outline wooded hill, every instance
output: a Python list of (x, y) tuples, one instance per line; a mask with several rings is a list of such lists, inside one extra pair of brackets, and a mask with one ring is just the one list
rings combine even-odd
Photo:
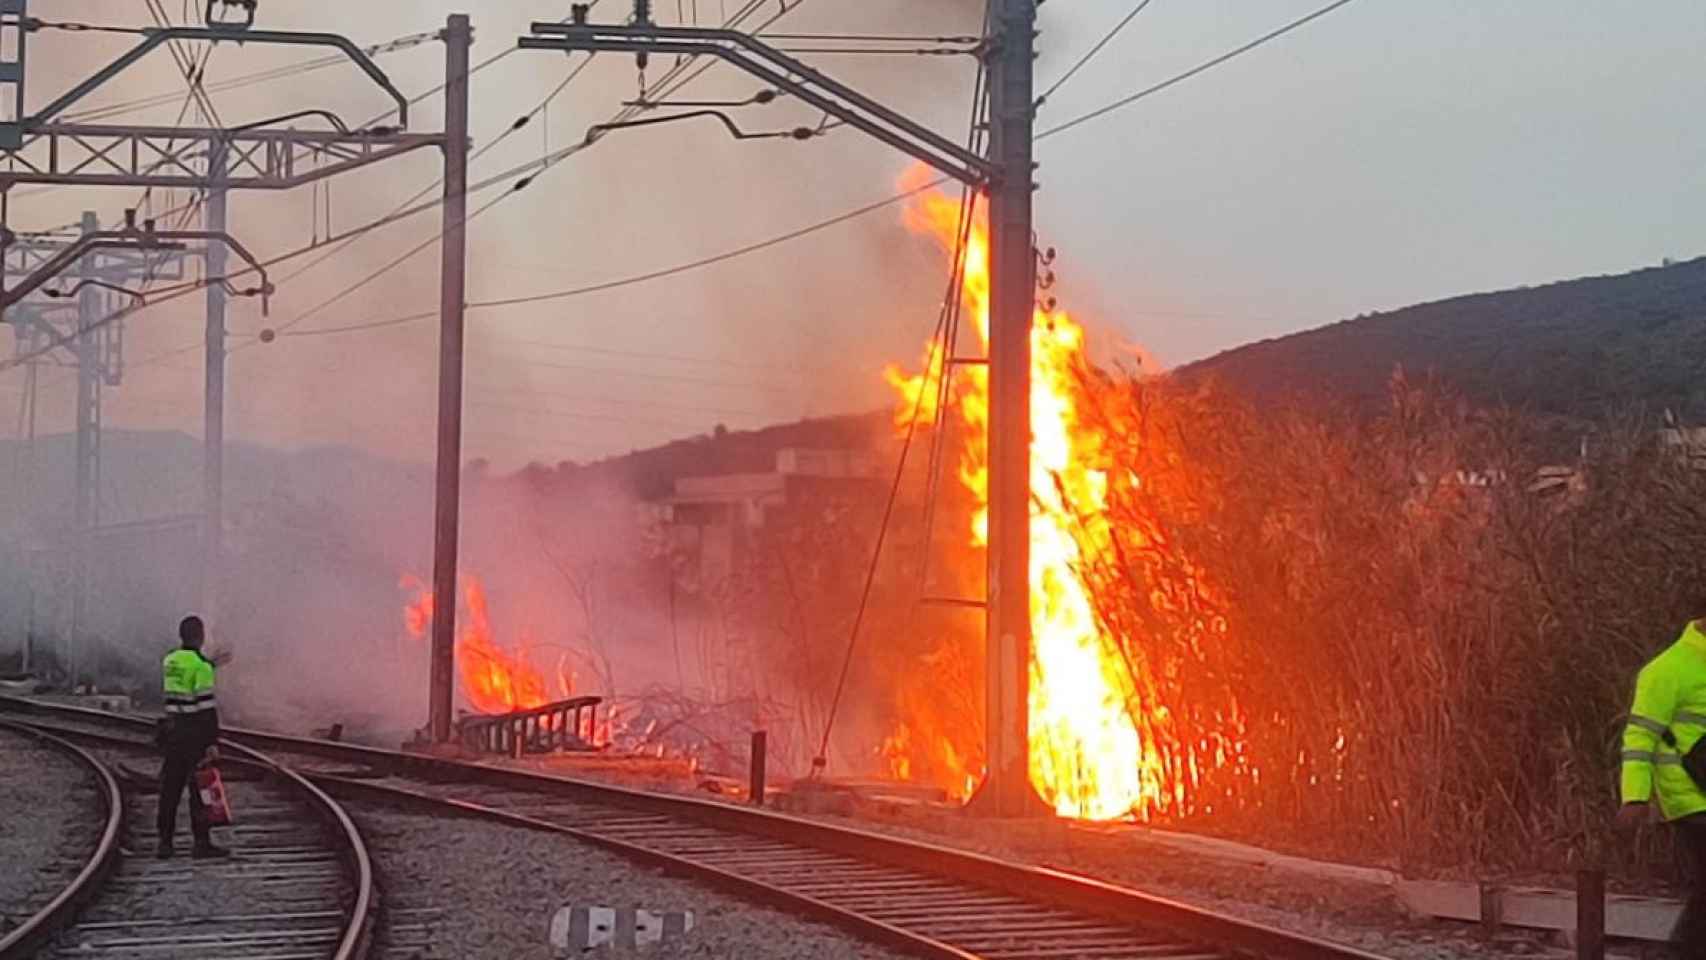
[(1436, 376), (1479, 405), (1507, 405), (1542, 416), (1592, 420), (1635, 402), (1654, 412), (1667, 407), (1696, 422), (1706, 419), (1706, 257), (1618, 275), (1591, 277), (1496, 292), (1474, 294), (1363, 316), (1308, 331), (1238, 347), (1177, 371), (1182, 378), (1211, 377), (1257, 403), (1341, 401), (1374, 408), (1384, 402), (1393, 372), (1400, 366), (1412, 381)]

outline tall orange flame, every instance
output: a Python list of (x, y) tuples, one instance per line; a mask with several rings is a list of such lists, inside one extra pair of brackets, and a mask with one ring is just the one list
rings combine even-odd
[[(1038, 309), (1032, 332), (1030, 578), (1033, 636), (1028, 713), (1030, 726), (1029, 771), (1034, 787), (1059, 815), (1104, 820), (1149, 811), (1165, 803), (1161, 795), (1167, 772), (1160, 751), (1140, 734), (1133, 677), (1115, 641), (1102, 631), (1083, 570), (1108, 550), (1112, 536), (1103, 515), (1108, 488), (1101, 433), (1078, 417), (1080, 371), (1084, 362), (1085, 332), (1065, 311)], [(986, 366), (955, 367), (951, 411), (964, 426), (957, 475), (977, 504), (967, 536), (974, 547), (988, 546), (988, 375)], [(986, 350), (989, 342), (989, 269), (987, 225), (980, 217), (969, 232), (962, 297)], [(924, 373), (910, 376), (892, 365), (884, 376), (902, 397), (897, 416), (903, 424), (919, 403), (923, 418), (933, 418), (946, 360), (932, 349)], [(951, 255), (960, 235), (960, 203), (933, 191), (907, 209), (907, 226), (934, 237)], [(905, 753), (893, 737), (884, 754)], [(891, 772), (907, 772), (891, 759)]]
[[(509, 650), (495, 641), (490, 622), (486, 590), (478, 577), (470, 574), (463, 577), (463, 591), (467, 615), (462, 621), (457, 643), (457, 670), (461, 694), (470, 707), (481, 713), (500, 713), (528, 709), (571, 696), (573, 676), (560, 657), (555, 670), (555, 691), (548, 696), (549, 687), (544, 673), (531, 664), (524, 646)], [(403, 611), (405, 628), (412, 637), (426, 638), (434, 613), (434, 597), (428, 586), (416, 576), (404, 576), (400, 586), (412, 594)]]

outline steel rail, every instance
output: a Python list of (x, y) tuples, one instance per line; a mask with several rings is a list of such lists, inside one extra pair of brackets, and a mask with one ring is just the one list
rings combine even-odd
[[(234, 755), (226, 760), (236, 765), (252, 767), (278, 776), (306, 798), (315, 814), (339, 839), (338, 853), (350, 875), (353, 895), (347, 919), (338, 933), (336, 950), (328, 955), (333, 960), (364, 960), (371, 945), (373, 918), (377, 904), (373, 863), (365, 841), (348, 812), (321, 787), (274, 757), (222, 735), (219, 746)], [(73, 707), (50, 707), (43, 713), (73, 716), (76, 720), (121, 728), (132, 736), (118, 736), (70, 727), (26, 721), (0, 721), (7, 726), (25, 728), (41, 736), (81, 740), (126, 748), (152, 749), (152, 719)], [(10, 956), (0, 953), (0, 960), (11, 960)]]
[(350, 910), (350, 919), (343, 932), (332, 960), (362, 960), (371, 941), (372, 921), (375, 905), (373, 863), (365, 841), (348, 812), (319, 786), (293, 769), (279, 763), (273, 758), (241, 743), (222, 737), (221, 745), (246, 756), (249, 761), (272, 771), (296, 786), (311, 799), (316, 812), (343, 840), (340, 851), (354, 878), (355, 898)]
[(66, 740), (24, 724), (0, 720), (0, 728), (29, 737), (72, 756), (95, 775), (106, 812), (106, 821), (94, 851), (75, 877), (45, 905), (0, 939), (0, 960), (13, 960), (29, 956), (37, 946), (68, 921), (88, 898), (93, 896), (101, 880), (110, 872), (118, 857), (124, 810), (123, 798), (118, 782), (108, 767), (84, 749)]
[[(303, 773), (331, 790), (438, 806), (576, 838), (643, 861), (695, 875), (746, 896), (826, 920), (876, 940), (925, 956), (963, 960), (1046, 955), (1175, 958), (1269, 958), (1273, 960), (1384, 960), (1378, 955), (1235, 918), (1077, 875), (931, 844), (745, 807), (390, 750), (247, 730), (226, 730), (226, 735), (279, 752), (332, 761), (343, 769)], [(121, 725), (148, 721), (13, 698), (0, 698), (0, 710), (24, 710)], [(349, 774), (352, 763), (411, 782), (399, 786)], [(496, 803), (504, 790), (530, 795), (509, 811)], [(995, 938), (1029, 937), (1029, 945), (989, 946)], [(553, 803), (566, 821), (547, 816)]]

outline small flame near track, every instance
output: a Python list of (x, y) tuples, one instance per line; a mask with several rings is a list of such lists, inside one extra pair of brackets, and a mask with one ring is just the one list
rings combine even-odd
[[(533, 661), (536, 647), (524, 633), (514, 646), (497, 642), (491, 626), (488, 597), (481, 579), (469, 573), (461, 578), (465, 615), (459, 618), (456, 661), (460, 693), (471, 708), (481, 713), (496, 714), (528, 709), (573, 696), (576, 685), (566, 654), (560, 656), (547, 672)], [(432, 589), (420, 578), (411, 574), (402, 576), (399, 587), (409, 595), (403, 607), (404, 627), (411, 637), (428, 641), (435, 607)]]
[[(1223, 728), (1183, 736), (1174, 726), (1177, 704), (1167, 704), (1146, 669), (1156, 662), (1143, 656), (1144, 639), (1110, 631), (1104, 604), (1121, 602), (1106, 572), (1118, 553), (1107, 513), (1112, 494), (1140, 489), (1146, 481), (1123, 462), (1141, 428), (1109, 417), (1122, 405), (1097, 403), (1093, 391), (1116, 388), (1087, 358), (1085, 329), (1065, 310), (1037, 308), (1032, 332), (1030, 582), (1034, 642), (1030, 666), (1029, 775), (1040, 795), (1060, 816), (1098, 820), (1130, 817), (1147, 820), (1186, 811), (1201, 773), (1233, 763), (1243, 722), (1235, 704), (1214, 711)], [(981, 671), (978, 655), (944, 648), (918, 673), (917, 689), (900, 691), (903, 721), (880, 749), (893, 777), (930, 780), (959, 798), (969, 795), (984, 772), (977, 716), (956, 716), (935, 682), (946, 663)], [(988, 540), (988, 369), (969, 364), (955, 368), (947, 397), (948, 453), (973, 507), (956, 560), (965, 569), (980, 569)], [(918, 403), (923, 426), (934, 419), (946, 363), (939, 349), (927, 348), (923, 373), (888, 367), (884, 377), (898, 394), (895, 423), (904, 432)], [(990, 276), (987, 223), (981, 206), (969, 233), (961, 298), (986, 351), (989, 343)], [(934, 191), (920, 195), (904, 212), (907, 228), (933, 238), (951, 259), (960, 234), (960, 200)], [(1225, 620), (1220, 619), (1192, 632), (1206, 640), (1225, 641)], [(1141, 550), (1177, 551), (1164, 537), (1136, 535)], [(1156, 588), (1144, 602), (1163, 613), (1170, 601)], [(917, 188), (928, 174), (916, 169), (902, 178), (902, 188)], [(1135, 533), (1121, 529), (1121, 546), (1129, 550)], [(1198, 594), (1208, 591), (1195, 575), (1188, 589)], [(1125, 496), (1122, 504), (1145, 503), (1144, 497)], [(976, 675), (961, 679), (981, 686)], [(1143, 525), (1160, 532), (1164, 523)]]

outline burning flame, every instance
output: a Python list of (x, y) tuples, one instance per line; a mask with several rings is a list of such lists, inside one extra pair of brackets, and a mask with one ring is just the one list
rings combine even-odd
[[(554, 686), (547, 683), (545, 674), (531, 663), (525, 642), (512, 651), (494, 641), (485, 589), (478, 577), (465, 574), (462, 584), (467, 615), (461, 620), (456, 659), (459, 684), (464, 700), (477, 712), (492, 714), (532, 708), (571, 696), (575, 674), (567, 668), (566, 654), (555, 663)], [(405, 628), (412, 637), (426, 639), (434, 613), (434, 596), (426, 584), (415, 576), (403, 576), (400, 586), (413, 594), (403, 610)]]
[[(1116, 640), (1105, 635), (1083, 572), (1111, 547), (1111, 531), (1104, 517), (1109, 479), (1104, 463), (1105, 436), (1078, 416), (1085, 345), (1084, 330), (1065, 311), (1037, 309), (1032, 333), (1030, 579), (1033, 636), (1029, 706), (1029, 774), (1040, 795), (1061, 816), (1096, 819), (1141, 815), (1165, 805), (1162, 785), (1171, 779), (1159, 747), (1139, 733), (1153, 722), (1165, 722), (1164, 707), (1153, 717), (1134, 717), (1139, 701), (1131, 671)], [(978, 549), (988, 546), (988, 370), (982, 365), (955, 367), (948, 401), (963, 427), (957, 475), (976, 502), (968, 541)], [(969, 231), (961, 296), (986, 350), (989, 344), (990, 288), (987, 224), (980, 215)], [(915, 403), (926, 422), (935, 416), (946, 362), (939, 349), (931, 349), (923, 373), (910, 376), (894, 365), (884, 375), (901, 397), (896, 420), (903, 426), (912, 419)], [(959, 201), (931, 191), (906, 210), (908, 227), (932, 235), (951, 256), (961, 233)], [(883, 746), (893, 774), (909, 775), (921, 747), (904, 725)], [(931, 767), (963, 771), (963, 761), (947, 746), (953, 764), (931, 763)]]

